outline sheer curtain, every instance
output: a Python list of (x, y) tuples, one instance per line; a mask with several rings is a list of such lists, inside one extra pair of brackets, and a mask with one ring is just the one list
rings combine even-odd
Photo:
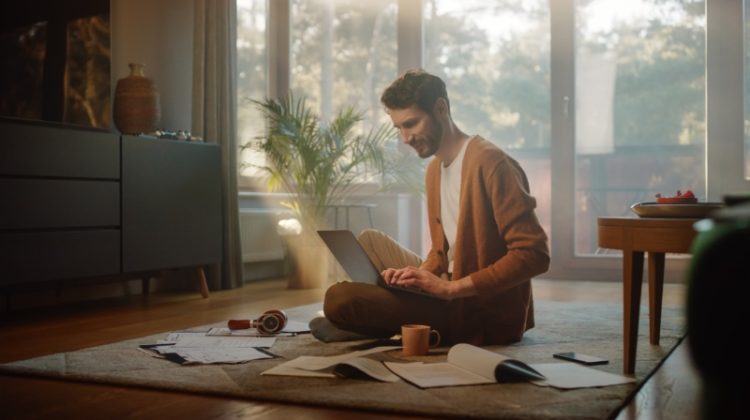
[(238, 202), (237, 161), (238, 149), (236, 119), (236, 5), (236, 0), (195, 0), (194, 20), (195, 24), (194, 39), (192, 132), (203, 137), (206, 141), (221, 144), (222, 162), (223, 237), (223, 260), (219, 269), (220, 289), (232, 288), (241, 286), (243, 282), (239, 226)]

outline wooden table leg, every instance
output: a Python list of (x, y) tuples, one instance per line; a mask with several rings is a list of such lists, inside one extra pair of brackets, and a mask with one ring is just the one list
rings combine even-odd
[(660, 327), (662, 303), (664, 275), (665, 261), (665, 254), (658, 252), (648, 252), (648, 261), (649, 301), (649, 333), (650, 343), (658, 346), (660, 338)]
[(208, 298), (209, 294), (209, 290), (207, 284), (206, 278), (205, 276), (204, 269), (201, 265), (201, 267), (196, 268), (196, 271), (198, 279), (200, 292), (203, 298)]
[(633, 374), (634, 372), (638, 333), (638, 326), (643, 270), (644, 251), (623, 250), (623, 268), (624, 326), (624, 374)]

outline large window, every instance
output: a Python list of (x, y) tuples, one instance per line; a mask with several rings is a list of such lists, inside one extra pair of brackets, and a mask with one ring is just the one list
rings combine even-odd
[[(389, 122), (379, 103), (379, 94), (400, 71), (417, 64), (446, 79), (454, 119), (467, 133), (483, 135), (520, 161), (528, 175), (543, 225), (552, 238), (553, 277), (620, 277), (620, 261), (597, 247), (596, 220), (602, 216), (636, 217), (628, 209), (634, 202), (653, 201), (655, 193), (670, 194), (690, 188), (702, 201), (720, 201), (723, 194), (747, 190), (750, 173), (750, 57), (750, 29), (750, 19), (743, 14), (743, 2), (708, 2), (701, 0), (464, 0), (360, 0), (239, 0), (240, 98), (261, 98), (267, 94), (284, 95), (289, 89), (306, 97), (324, 119), (347, 105), (363, 111), (370, 124)], [(241, 103), (240, 125), (244, 139), (263, 128), (254, 111)], [(284, 44), (265, 49), (269, 41), (285, 39), (273, 30), (281, 30), (286, 37)]]
[(575, 249), (577, 254), (593, 254), (598, 253), (596, 223), (599, 216), (631, 216), (628, 206), (633, 203), (653, 201), (656, 193), (672, 195), (678, 190), (692, 190), (701, 201), (706, 200), (705, 177), (705, 13), (702, 1), (682, 0), (655, 2), (638, 1), (580, 0), (576, 2), (575, 71)]
[[(292, 0), (290, 4), (290, 45), (285, 47), (290, 61), (289, 74), (273, 74), (274, 78), (291, 80), (291, 89), (297, 97), (303, 96), (324, 122), (340, 110), (351, 106), (365, 116), (364, 130), (389, 121), (379, 102), (380, 93), (385, 85), (396, 76), (396, 28), (397, 0), (373, 0), (364, 2), (351, 0)], [(260, 100), (267, 96), (268, 78), (267, 31), (266, 25), (268, 10), (266, 0), (238, 0), (239, 121), (238, 125), (241, 144), (247, 144), (263, 131), (264, 126), (253, 100)], [(246, 178), (261, 175), (256, 166), (263, 164), (263, 156), (249, 147), (242, 151), (241, 172)], [(282, 59), (278, 53), (273, 59)]]
[(396, 29), (397, 7), (396, 0), (293, 0), (291, 14), (291, 88), (296, 95), (304, 95), (323, 120), (329, 120), (331, 115), (346, 107), (353, 107), (365, 115), (370, 125), (388, 121), (379, 101), (381, 90), (397, 75), (396, 62)]
[[(237, 0), (237, 21), (238, 101), (238, 129), (239, 143), (244, 145), (251, 141), (265, 130), (265, 125), (259, 112), (251, 100), (262, 100), (266, 95), (268, 82), (267, 81), (268, 58), (266, 36), (267, 11), (265, 0)], [(255, 166), (264, 164), (263, 156), (247, 148), (241, 152), (240, 165), (240, 174), (246, 177), (251, 177), (259, 174)]]
[(522, 1), (512, 0), (495, 1), (471, 0), (460, 2), (448, 0), (435, 0), (424, 3), (424, 67), (445, 80), (450, 98), (452, 115), (458, 126), (470, 134), (478, 134), (495, 143), (520, 162), (529, 177), (533, 195), (538, 199), (538, 214), (546, 231), (550, 232), (550, 168), (549, 153), (550, 135), (549, 74), (550, 40), (549, 9), (547, 0)]

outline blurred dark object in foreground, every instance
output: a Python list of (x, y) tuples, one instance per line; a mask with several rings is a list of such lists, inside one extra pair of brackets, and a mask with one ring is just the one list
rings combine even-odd
[(728, 206), (711, 214), (711, 218), (698, 221), (695, 228), (700, 232), (693, 243), (693, 257), (689, 273), (689, 286), (687, 307), (688, 337), (689, 348), (702, 380), (702, 419), (727, 419), (746, 418), (747, 379), (750, 375), (750, 366), (746, 359), (746, 347), (742, 344), (750, 315), (745, 285), (750, 277), (750, 195), (733, 197), (725, 201)]

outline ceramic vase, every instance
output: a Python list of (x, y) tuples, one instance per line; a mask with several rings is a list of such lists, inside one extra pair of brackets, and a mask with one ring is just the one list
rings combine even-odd
[(160, 109), (159, 94), (155, 84), (152, 80), (144, 75), (144, 65), (137, 63), (129, 63), (130, 73), (127, 77), (119, 79), (116, 86), (113, 109), (113, 120), (119, 131), (124, 134), (131, 134), (150, 133), (157, 130), (160, 120)]

